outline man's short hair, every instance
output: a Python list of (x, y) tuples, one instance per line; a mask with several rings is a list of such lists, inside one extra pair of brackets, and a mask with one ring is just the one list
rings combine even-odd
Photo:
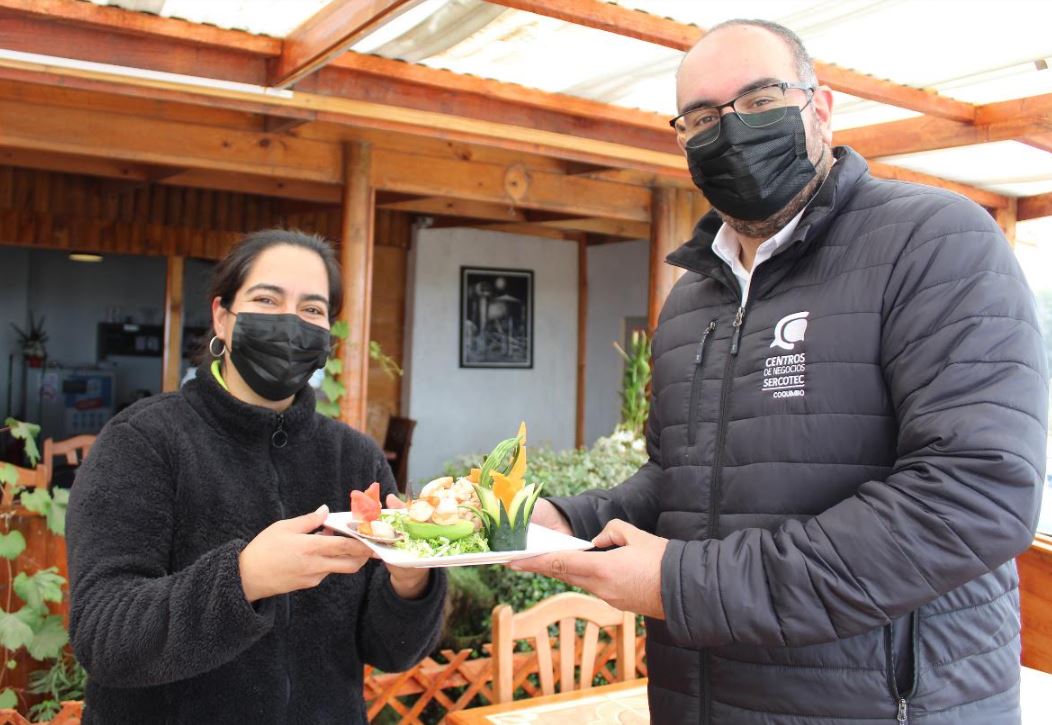
[(818, 82), (813, 62), (802, 42), (798, 35), (788, 28), (775, 22), (759, 19), (732, 19), (718, 24), (708, 30), (706, 36), (722, 28), (737, 26), (751, 26), (764, 29), (781, 38), (790, 47), (799, 80), (804, 84), (817, 86)]

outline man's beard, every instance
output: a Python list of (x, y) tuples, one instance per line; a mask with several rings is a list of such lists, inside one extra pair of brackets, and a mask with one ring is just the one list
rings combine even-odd
[(717, 213), (724, 222), (740, 235), (749, 238), (764, 240), (771, 238), (801, 211), (810, 201), (828, 175), (834, 160), (830, 149), (825, 145), (819, 120), (816, 114), (812, 113), (811, 133), (807, 141), (808, 157), (816, 167), (816, 176), (779, 211), (769, 218), (761, 220), (744, 220), (736, 218), (716, 209)]

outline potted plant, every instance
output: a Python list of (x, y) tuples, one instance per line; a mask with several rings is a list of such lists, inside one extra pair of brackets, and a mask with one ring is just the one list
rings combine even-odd
[(24, 330), (13, 323), (11, 323), (19, 338), (18, 342), (21, 347), (23, 358), (28, 366), (32, 368), (42, 368), (47, 355), (46, 344), (48, 336), (44, 329), (45, 317), (42, 315), (38, 322), (31, 312), (28, 330)]

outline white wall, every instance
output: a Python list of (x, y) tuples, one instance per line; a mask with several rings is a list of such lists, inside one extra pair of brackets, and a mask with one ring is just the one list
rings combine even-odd
[[(4, 417), (18, 413), (21, 385), (21, 349), (17, 341), (17, 334), (11, 326), (11, 322), (25, 330), (28, 323), (26, 307), (26, 297), (29, 273), (29, 249), (0, 246), (0, 413)], [(7, 408), (9, 371), (12, 374), (11, 409)], [(12, 352), (15, 358), (8, 358)]]
[(620, 401), (619, 394), (623, 369), (622, 360), (613, 347), (614, 340), (624, 345), (624, 322), (626, 317), (642, 317), (647, 314), (649, 273), (649, 245), (647, 241), (634, 241), (590, 247), (588, 251), (588, 318), (587, 331), (585, 444), (592, 445), (598, 437), (610, 434), (620, 420)]
[[(530, 443), (562, 449), (574, 446), (577, 342), (577, 245), (568, 242), (467, 229), (418, 229), (410, 257), (407, 302), (407, 363), (404, 384), (408, 415), (418, 421), (409, 458), (409, 478), (420, 484), (441, 473), (444, 463), (461, 454), (488, 452), (499, 440), (514, 435), (520, 420), (528, 422)], [(458, 360), (460, 281), (461, 265), (534, 270), (534, 366), (532, 370), (460, 369)]]

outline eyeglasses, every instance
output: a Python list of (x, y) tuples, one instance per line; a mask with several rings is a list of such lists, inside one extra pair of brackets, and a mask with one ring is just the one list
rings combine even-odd
[(683, 143), (690, 142), (692, 146), (708, 145), (718, 139), (721, 125), (722, 109), (730, 107), (744, 124), (752, 128), (759, 128), (776, 124), (785, 118), (789, 106), (797, 106), (789, 92), (793, 90), (804, 91), (807, 101), (799, 108), (805, 108), (812, 100), (815, 87), (799, 83), (780, 82), (751, 90), (724, 104), (694, 108), (681, 114), (668, 122)]

